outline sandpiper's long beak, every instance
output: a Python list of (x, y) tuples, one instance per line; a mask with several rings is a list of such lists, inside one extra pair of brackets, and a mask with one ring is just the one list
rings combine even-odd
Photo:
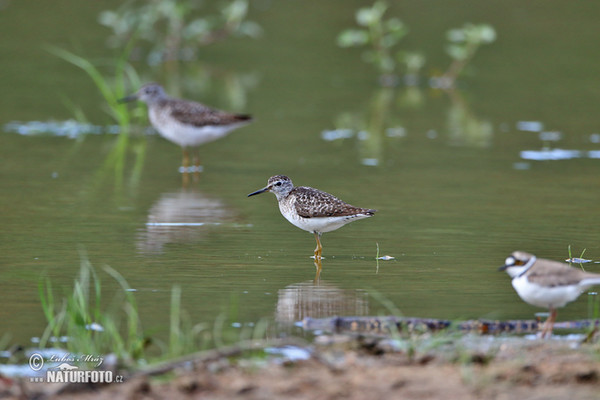
[(248, 197), (259, 194), (269, 191), (270, 191), (271, 188), (268, 186), (264, 188), (251, 193), (246, 196)]
[(138, 96), (137, 94), (134, 94), (127, 96), (116, 101), (121, 104), (133, 101), (138, 100)]

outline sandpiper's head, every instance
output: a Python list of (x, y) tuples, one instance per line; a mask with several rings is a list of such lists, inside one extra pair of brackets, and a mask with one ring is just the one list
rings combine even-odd
[(518, 276), (533, 265), (537, 259), (534, 255), (521, 251), (514, 251), (510, 256), (505, 259), (505, 264), (498, 270), (505, 271), (512, 277)]
[(137, 100), (142, 101), (148, 104), (156, 102), (166, 97), (166, 94), (164, 90), (159, 84), (155, 83), (149, 83), (144, 85), (135, 93), (118, 101), (122, 103)]
[(248, 193), (248, 197), (269, 191), (273, 192), (277, 197), (279, 199), (288, 195), (293, 188), (293, 184), (290, 178), (286, 176), (282, 175), (276, 175), (269, 178), (269, 179), (266, 187), (249, 194)]

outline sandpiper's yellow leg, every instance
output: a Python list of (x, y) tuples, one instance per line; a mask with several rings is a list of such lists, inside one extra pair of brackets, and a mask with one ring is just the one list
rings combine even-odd
[(322, 251), (322, 246), (320, 240), (320, 235), (318, 232), (314, 232), (315, 240), (316, 238), (317, 245), (314, 252), (315, 260), (319, 259), (320, 260), (321, 259)]
[(314, 279), (313, 282), (316, 283), (319, 281), (320, 275), (322, 269), (322, 265), (321, 260), (316, 258), (314, 264), (316, 268), (316, 274)]

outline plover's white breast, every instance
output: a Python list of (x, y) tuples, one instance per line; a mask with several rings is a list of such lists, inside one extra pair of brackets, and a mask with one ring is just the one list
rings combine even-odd
[(575, 300), (581, 293), (581, 289), (576, 285), (570, 285), (544, 286), (529, 281), (526, 275), (512, 279), (512, 285), (522, 299), (526, 302), (535, 306), (546, 308), (552, 308), (563, 307), (568, 303)]

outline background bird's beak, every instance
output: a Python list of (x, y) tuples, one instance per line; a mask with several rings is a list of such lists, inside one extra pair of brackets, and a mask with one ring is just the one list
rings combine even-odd
[(116, 101), (120, 104), (137, 100), (138, 98), (137, 94), (133, 94), (126, 97), (122, 98)]
[(263, 193), (270, 190), (270, 187), (268, 186), (264, 188), (251, 193), (246, 196), (248, 197), (259, 194)]
[(502, 265), (504, 266), (499, 267), (498, 271), (502, 271), (506, 270), (509, 266), (510, 265)]

